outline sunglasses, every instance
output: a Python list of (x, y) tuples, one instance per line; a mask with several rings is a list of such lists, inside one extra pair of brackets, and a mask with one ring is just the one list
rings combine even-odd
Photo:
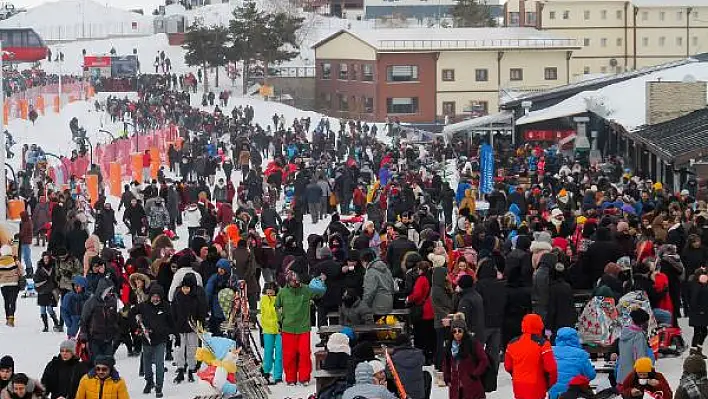
[(464, 332), (464, 330), (463, 329), (455, 328), (457, 329), (453, 329), (452, 332), (454, 334), (463, 334)]
[(109, 372), (110, 370), (110, 368), (106, 366), (95, 366), (95, 371), (100, 372)]

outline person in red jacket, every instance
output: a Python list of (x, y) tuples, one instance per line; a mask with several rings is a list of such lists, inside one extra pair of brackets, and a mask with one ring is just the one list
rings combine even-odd
[(647, 357), (637, 359), (634, 366), (634, 371), (627, 375), (622, 385), (621, 394), (623, 399), (643, 398), (645, 392), (655, 394), (660, 393), (662, 399), (671, 399), (673, 395), (670, 387), (665, 377), (660, 373), (655, 371), (651, 359)]
[(410, 295), (406, 298), (406, 302), (417, 307), (422, 307), (422, 314), (417, 320), (413, 320), (413, 330), (414, 340), (416, 348), (421, 349), (426, 357), (426, 364), (430, 364), (434, 358), (436, 350), (436, 338), (434, 326), (434, 314), (431, 297), (431, 285), (432, 277), (431, 270), (432, 264), (427, 261), (421, 261), (416, 264), (419, 275), (416, 280)]
[(144, 182), (148, 182), (150, 181), (151, 173), (150, 175), (151, 157), (150, 152), (149, 150), (145, 150), (143, 155), (142, 162), (142, 177)]
[(550, 342), (543, 336), (544, 325), (540, 316), (532, 313), (524, 316), (521, 326), (522, 335), (509, 343), (505, 355), (504, 365), (507, 372), (511, 374), (515, 399), (545, 399), (548, 389), (557, 382), (557, 367)]
[(353, 194), (353, 200), (354, 210), (357, 215), (361, 215), (366, 204), (366, 195), (365, 190), (361, 184), (354, 189)]

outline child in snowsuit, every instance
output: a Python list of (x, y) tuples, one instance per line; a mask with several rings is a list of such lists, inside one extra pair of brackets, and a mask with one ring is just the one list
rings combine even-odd
[(264, 294), (261, 298), (259, 306), (261, 313), (261, 321), (263, 330), (264, 352), (263, 372), (268, 379), (272, 375), (272, 382), (276, 384), (282, 381), (283, 366), (282, 361), (282, 344), (275, 303), (277, 292), (277, 284), (274, 282), (265, 283), (264, 290)]
[(84, 304), (89, 297), (89, 295), (86, 290), (88, 283), (85, 277), (77, 275), (71, 279), (72, 287), (72, 291), (66, 294), (62, 299), (60, 310), (60, 314), (66, 325), (67, 329), (67, 335), (70, 340), (78, 334), (82, 309)]

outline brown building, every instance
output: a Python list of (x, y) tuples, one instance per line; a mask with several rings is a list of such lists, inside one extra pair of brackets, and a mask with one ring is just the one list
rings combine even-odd
[(531, 28), (465, 28), (461, 29), (379, 29), (363, 32), (339, 31), (314, 44), (316, 63), (316, 95), (317, 109), (332, 116), (377, 121), (396, 117), (405, 122), (427, 123), (444, 120), (446, 116), (454, 120), (480, 116), (497, 110), (500, 89), (552, 87), (568, 82), (568, 62), (571, 52), (578, 48), (573, 40), (559, 39)]

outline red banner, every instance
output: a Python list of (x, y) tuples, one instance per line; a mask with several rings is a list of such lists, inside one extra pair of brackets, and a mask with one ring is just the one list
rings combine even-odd
[(84, 56), (84, 68), (96, 68), (111, 67), (111, 56)]
[(567, 130), (529, 130), (524, 132), (524, 139), (527, 141), (553, 141), (551, 142), (559, 141), (571, 135), (575, 134), (575, 130), (569, 129)]

